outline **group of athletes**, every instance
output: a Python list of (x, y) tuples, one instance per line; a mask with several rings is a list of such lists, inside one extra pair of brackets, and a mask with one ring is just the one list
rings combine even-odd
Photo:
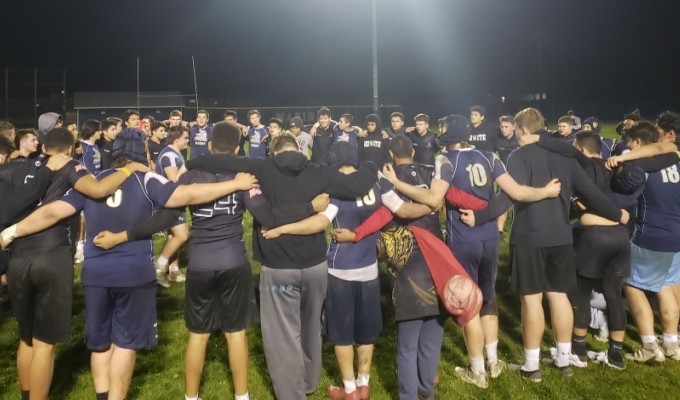
[[(601, 121), (593, 116), (582, 121), (571, 112), (558, 120), (558, 131), (549, 133), (542, 113), (531, 107), (490, 124), (483, 107), (473, 106), (468, 117), (454, 114), (438, 120), (439, 133), (432, 132), (428, 115), (418, 114), (409, 128), (402, 113), (394, 112), (384, 130), (379, 116), (371, 113), (360, 126), (349, 113), (334, 121), (328, 108), (319, 109), (315, 123), (306, 126), (300, 117), (291, 118), (286, 132), (283, 121), (273, 117), (265, 127), (257, 110), (247, 112), (248, 124), (237, 123), (237, 112), (226, 110), (223, 121), (211, 125), (208, 111), (198, 111), (196, 120), (188, 124), (176, 110), (163, 122), (129, 109), (121, 118), (85, 122), (77, 133), (54, 112), (41, 115), (38, 131), (0, 122), (1, 241), (9, 295), (20, 332), (17, 365), (22, 398), (47, 399), (54, 366), (55, 344), (69, 339), (74, 271), (72, 241), (83, 217), (84, 259), (81, 278), (86, 306), (85, 337), (91, 356), (91, 372), (97, 399), (123, 399), (127, 395), (138, 350), (157, 345), (156, 286), (185, 281), (185, 321), (189, 334), (185, 357), (185, 399), (198, 399), (206, 348), (211, 332), (224, 332), (236, 400), (248, 399), (248, 345), (245, 330), (259, 320), (268, 370), (277, 399), (301, 399), (317, 390), (322, 362), (322, 332), (333, 345), (343, 384), (325, 389), (331, 399), (368, 399), (373, 349), (382, 329), (378, 261), (385, 261), (391, 280), (397, 332), (397, 371), (400, 399), (434, 399), (445, 320), (452, 315), (463, 328), (470, 366), (454, 369), (461, 381), (484, 388), (508, 368), (530, 381), (541, 382), (540, 347), (545, 324), (542, 300), (547, 299), (556, 344), (544, 360), (568, 376), (591, 361), (624, 370), (626, 359), (649, 364), (680, 359), (677, 334), (680, 294), (680, 240), (680, 174), (675, 132), (680, 132), (680, 115), (666, 111), (653, 122), (644, 121), (637, 110), (624, 116), (617, 141), (600, 138)], [(520, 298), (525, 355), (522, 363), (508, 364), (498, 357), (499, 323), (495, 292), (499, 239), (504, 230), (506, 212), (515, 203), (509, 237), (511, 285)], [(261, 263), (258, 312), (255, 288), (243, 238), (243, 215), (246, 209), (253, 215), (252, 257)], [(643, 343), (636, 352), (623, 355), (627, 306), (633, 316)], [(586, 334), (596, 323), (610, 343), (606, 352), (586, 351)], [(180, 272), (175, 253), (188, 239), (189, 253), (186, 277)], [(591, 297), (606, 299), (606, 319), (591, 318)], [(154, 259), (151, 235), (169, 230), (164, 250)], [(650, 299), (657, 300), (663, 333), (657, 338)], [(460, 277), (461, 287), (446, 285), (450, 277)], [(440, 226), (440, 210), (446, 213), (445, 233)], [(191, 214), (191, 228), (185, 223), (185, 206)], [(475, 307), (475, 293), (481, 294), (481, 304)], [(330, 224), (332, 240), (325, 239)]]

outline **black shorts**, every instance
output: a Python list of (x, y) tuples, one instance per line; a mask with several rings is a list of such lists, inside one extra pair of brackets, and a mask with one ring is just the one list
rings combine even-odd
[(498, 240), (489, 240), (485, 241), (481, 241), (461, 243), (448, 243), (455, 257), (465, 269), (482, 291), (484, 304), (491, 302), (495, 296), (495, 286), (497, 271), (498, 247)]
[(72, 306), (74, 274), (73, 265), (73, 257), (69, 247), (61, 246), (52, 249), (48, 252), (12, 254), (7, 274), (9, 294), (18, 325), (20, 339), (30, 345), (33, 338), (52, 344), (65, 341), (69, 339)]
[(612, 276), (629, 277), (631, 272), (631, 251), (627, 228), (621, 224), (614, 226), (584, 226), (575, 247), (576, 267), (579, 275), (593, 279), (598, 279), (605, 275)]
[(84, 286), (86, 313), (86, 344), (88, 349), (95, 351), (107, 351), (112, 343), (121, 348), (134, 350), (155, 347), (157, 343), (156, 294), (156, 281), (134, 287), (102, 287)]
[(353, 281), (345, 281), (329, 274), (326, 299), (324, 304), (326, 331), (329, 341), (335, 345), (372, 344), (376, 342), (382, 329), (382, 323), (380, 299), (380, 286), (378, 278), (367, 282)]
[(215, 331), (220, 331), (228, 333), (241, 331), (258, 322), (258, 314), (252, 272), (248, 262), (241, 266), (227, 270), (213, 271), (195, 271), (188, 268), (185, 287), (185, 321), (187, 329), (194, 333), (209, 333)]
[(525, 295), (549, 292), (569, 293), (576, 288), (576, 275), (574, 250), (572, 245), (537, 248), (533, 247), (510, 245), (512, 271), (511, 280), (512, 288), (521, 295)]

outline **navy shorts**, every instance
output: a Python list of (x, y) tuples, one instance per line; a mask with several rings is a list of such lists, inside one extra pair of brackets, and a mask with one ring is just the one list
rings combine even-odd
[(335, 345), (372, 344), (376, 342), (382, 329), (382, 323), (380, 299), (380, 289), (379, 278), (366, 282), (354, 281), (345, 281), (329, 274), (327, 292), (324, 308), (325, 314), (326, 333), (329, 341)]
[(215, 331), (220, 331), (229, 333), (242, 331), (258, 321), (258, 314), (251, 268), (248, 262), (243, 265), (232, 269), (217, 271), (196, 271), (188, 268), (185, 287), (185, 321), (188, 331), (195, 333), (209, 333)]
[(134, 287), (104, 287), (84, 286), (86, 313), (86, 342), (87, 348), (93, 351), (107, 351), (112, 343), (121, 348), (136, 350), (155, 347), (157, 343), (156, 292), (156, 281)]
[(521, 295), (527, 295), (548, 292), (569, 293), (576, 289), (575, 255), (573, 245), (547, 247), (535, 247), (511, 245), (510, 247), (512, 272), (511, 277), (511, 286)]
[(461, 243), (448, 243), (455, 257), (461, 264), (479, 287), (482, 292), (484, 305), (494, 300), (495, 294), (495, 285), (497, 273), (498, 245), (498, 240), (488, 240), (486, 241), (480, 241)]

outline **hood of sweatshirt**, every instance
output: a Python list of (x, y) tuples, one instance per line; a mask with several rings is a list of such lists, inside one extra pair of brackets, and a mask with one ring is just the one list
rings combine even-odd
[(284, 151), (271, 158), (276, 166), (283, 174), (293, 176), (298, 175), (305, 167), (309, 162), (307, 157), (298, 151), (292, 150)]
[(45, 135), (54, 128), (57, 122), (62, 116), (58, 114), (53, 112), (49, 112), (43, 114), (39, 116), (38, 125), (38, 129), (40, 134)]
[(376, 114), (370, 114), (366, 116), (365, 120), (366, 124), (369, 122), (375, 122), (376, 124), (376, 129), (374, 133), (382, 134), (381, 133), (382, 129), (381, 125), (381, 121), (380, 117)]

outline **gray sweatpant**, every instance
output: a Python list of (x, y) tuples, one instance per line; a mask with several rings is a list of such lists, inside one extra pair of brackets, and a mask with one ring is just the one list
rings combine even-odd
[(276, 269), (262, 266), (260, 278), (260, 298), (261, 328), (267, 365), (277, 399), (282, 400), (302, 400), (306, 398), (306, 394), (314, 392), (317, 388), (322, 364), (321, 351), (322, 344), (321, 331), (321, 315), (327, 288), (327, 263), (325, 262), (310, 268), (300, 269)]

